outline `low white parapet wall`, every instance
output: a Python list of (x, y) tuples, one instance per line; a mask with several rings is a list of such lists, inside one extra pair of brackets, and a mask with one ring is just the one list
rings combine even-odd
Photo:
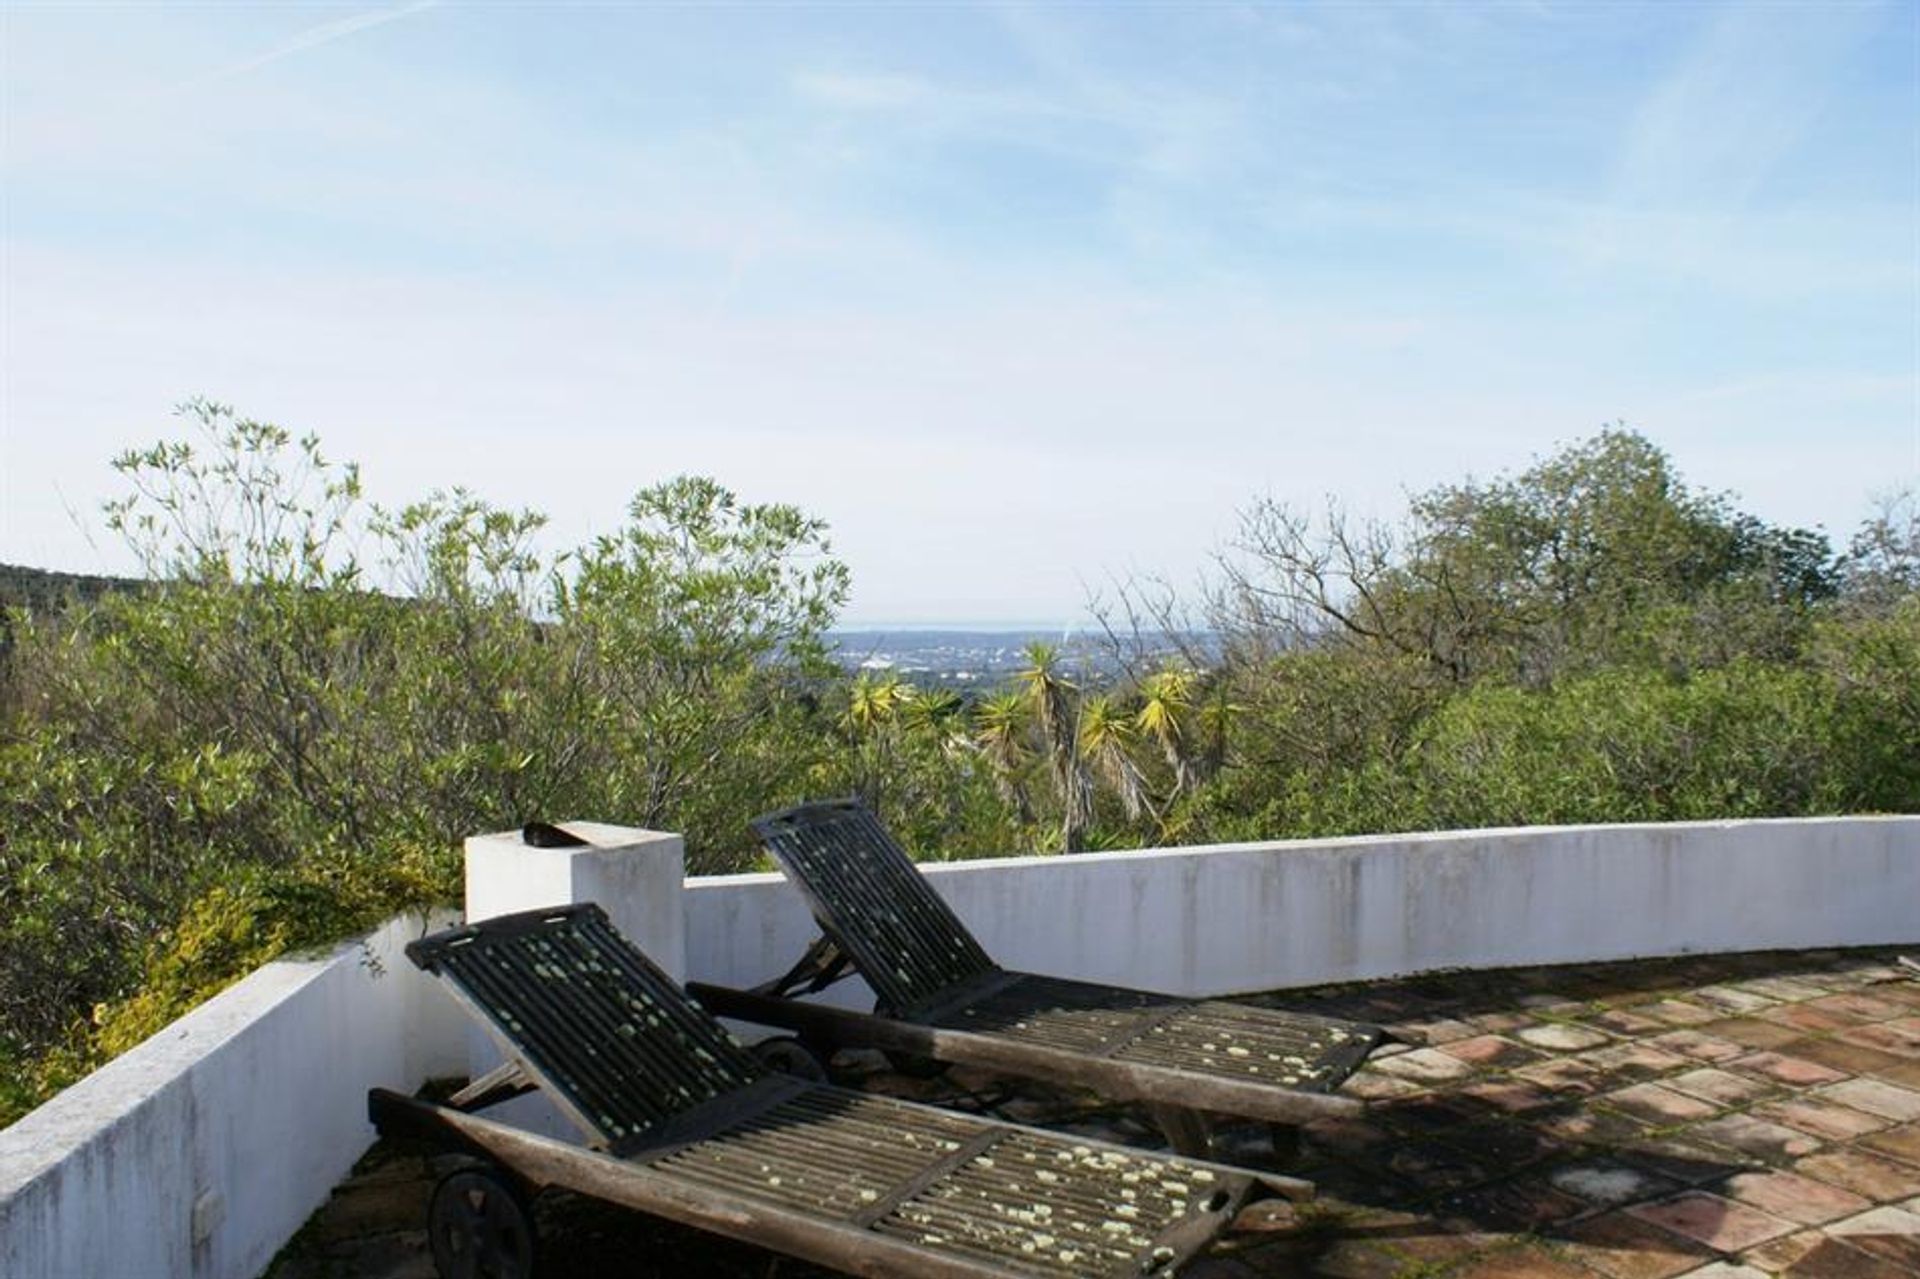
[[(1705, 952), (1902, 943), (1920, 939), (1920, 817), (1863, 817), (1511, 829), (1225, 845), (926, 865), (926, 874), (1003, 966), (1184, 994), (1215, 994), (1384, 977), (1436, 969), (1583, 962)], [(686, 896), (687, 972), (693, 979), (747, 987), (785, 970), (815, 933), (803, 902), (778, 874), (690, 879)], [(837, 1001), (855, 1005), (863, 992), (841, 991)]]
[(420, 917), (404, 917), (319, 959), (274, 961), (0, 1132), (0, 1274), (10, 1279), (253, 1279), (374, 1140), (365, 1113), (365, 1091), (375, 1084), (409, 1090), (427, 1078), (465, 1070), (463, 1017), (404, 956), (403, 946), (424, 931)]

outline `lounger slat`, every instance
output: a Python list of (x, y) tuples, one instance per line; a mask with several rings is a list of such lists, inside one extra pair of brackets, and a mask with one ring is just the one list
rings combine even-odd
[[(938, 1051), (958, 1062), (995, 1056), (1001, 1068), (1019, 1069), (1011, 1055), (993, 1050), (989, 1040), (1036, 1051), (1035, 1061), (1064, 1052), (1166, 1073), (1169, 1079), (1211, 1078), (1226, 1083), (1326, 1095), (1338, 1087), (1386, 1037), (1378, 1027), (1225, 1000), (1199, 1000), (999, 969), (868, 809), (854, 799), (809, 804), (758, 818), (752, 828), (807, 899), (822, 930), (850, 959), (880, 997), (879, 1014), (917, 1025), (990, 1038), (949, 1038)], [(1133, 1082), (1143, 1077), (1109, 1072), (1102, 1086), (1165, 1101), (1166, 1087)], [(751, 1013), (735, 1006), (733, 1015), (760, 1015), (787, 1024), (765, 1007)], [(702, 999), (728, 995), (702, 988)], [(844, 1042), (861, 1042), (855, 1030)]]
[(1263, 1080), (1291, 1089), (1326, 1091), (1344, 1079), (1379, 1041), (1372, 1027), (1257, 1005), (1218, 1000), (1188, 1001), (1053, 978), (1019, 975), (987, 997), (931, 1018), (928, 1024), (1152, 1065), (1229, 1078)]
[(963, 981), (995, 969), (985, 952), (869, 811), (849, 800), (807, 806), (754, 821), (752, 828), (812, 902), (815, 913), (890, 1010), (903, 1013)]
[(690, 1008), (670, 979), (622, 938), (597, 910), (569, 909), (513, 917), (513, 922), (455, 930), (408, 947), (414, 962), (453, 981), (523, 1055), (548, 1086), (611, 1143), (626, 1142), (680, 1114), (747, 1085), (763, 1075), (762, 1069), (712, 1020)]

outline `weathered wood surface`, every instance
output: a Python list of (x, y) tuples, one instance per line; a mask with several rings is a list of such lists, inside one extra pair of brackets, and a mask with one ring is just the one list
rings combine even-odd
[(1230, 1114), (1280, 1123), (1299, 1124), (1327, 1117), (1357, 1115), (1364, 1106), (1356, 1099), (1156, 1065), (1139, 1064), (985, 1034), (912, 1023), (833, 1007), (759, 995), (701, 983), (689, 983), (688, 991), (716, 1015), (790, 1029), (805, 1039), (833, 1045), (860, 1046), (972, 1065), (1009, 1074), (1092, 1089), (1112, 1098)]
[[(1241, 1208), (1287, 1182), (1197, 1160), (1177, 1159), (829, 1088), (806, 1088), (792, 1094), (799, 1113), (752, 1118), (729, 1131), (622, 1160), (445, 1107), (377, 1089), (368, 1109), (383, 1133), (422, 1139), (484, 1157), (535, 1191), (552, 1185), (873, 1279), (978, 1279), (1041, 1274), (1086, 1279), (1170, 1273), (1228, 1228)], [(862, 1140), (871, 1144), (864, 1161), (833, 1179), (822, 1164)], [(826, 1107), (819, 1123), (800, 1119), (808, 1107)], [(841, 1107), (851, 1123), (832, 1122)]]

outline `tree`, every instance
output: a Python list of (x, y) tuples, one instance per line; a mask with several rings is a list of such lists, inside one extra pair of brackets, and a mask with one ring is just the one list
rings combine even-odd
[(1080, 754), (1085, 764), (1119, 800), (1128, 819), (1137, 822), (1150, 808), (1147, 779), (1131, 755), (1137, 736), (1134, 719), (1111, 696), (1095, 695), (1086, 698), (1080, 706), (1077, 738)]
[(1865, 522), (1852, 539), (1839, 568), (1843, 598), (1850, 611), (1884, 617), (1920, 593), (1920, 501), (1910, 489), (1882, 498), (1877, 512)]
[(1028, 709), (1039, 731), (1043, 758), (1060, 808), (1062, 849), (1068, 852), (1081, 851), (1092, 816), (1092, 789), (1077, 744), (1078, 723), (1072, 701), (1078, 689), (1061, 674), (1058, 653), (1053, 646), (1036, 642), (1026, 647), (1027, 667), (1016, 676), (1026, 695)]
[(1032, 753), (1026, 739), (1027, 705), (1018, 691), (1006, 691), (983, 697), (974, 706), (974, 741), (988, 765), (1002, 798), (1015, 809), (1018, 821), (1023, 827), (1032, 824), (1035, 818), (1032, 800), (1025, 778), (1032, 761)]
[(1441, 486), (1413, 498), (1404, 524), (1352, 523), (1332, 508), (1320, 525), (1273, 501), (1257, 503), (1244, 517), (1240, 559), (1230, 561), (1221, 624), (1245, 644), (1250, 633), (1267, 632), (1266, 650), (1333, 644), (1374, 645), (1413, 657), (1453, 688), (1489, 675), (1536, 685), (1622, 659), (1678, 666), (1724, 663), (1741, 656), (1785, 657), (1805, 642), (1811, 606), (1832, 595), (1837, 585), (1826, 539), (1818, 532), (1774, 527), (1733, 509), (1727, 497), (1687, 487), (1662, 451), (1636, 433), (1611, 428), (1510, 478)]
[(1176, 795), (1188, 789), (1195, 779), (1189, 748), (1192, 736), (1192, 718), (1197, 674), (1191, 668), (1169, 667), (1150, 674), (1139, 685), (1140, 705), (1135, 717), (1135, 727), (1159, 748), (1172, 777), (1172, 791)]
[(806, 770), (826, 745), (805, 723), (811, 701), (803, 680), (829, 672), (824, 635), (847, 593), (848, 570), (830, 554), (824, 525), (789, 505), (749, 505), (709, 478), (683, 477), (641, 491), (631, 502), (628, 525), (580, 552), (558, 592), (556, 611), (566, 643), (578, 645), (603, 739), (611, 748), (609, 789), (601, 808), (639, 824), (684, 831), (696, 866), (709, 871), (749, 864), (754, 855), (738, 822), (742, 811), (803, 790)]

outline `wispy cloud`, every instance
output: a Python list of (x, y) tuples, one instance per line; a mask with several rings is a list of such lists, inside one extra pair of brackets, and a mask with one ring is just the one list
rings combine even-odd
[(1597, 261), (1645, 255), (1648, 234), (1668, 237), (1658, 249), (1669, 256), (1712, 255), (1716, 238), (1726, 223), (1747, 210), (1768, 178), (1796, 148), (1840, 82), (1836, 69), (1880, 26), (1885, 7), (1868, 3), (1812, 6), (1729, 4), (1706, 26), (1692, 49), (1644, 99), (1623, 139), (1605, 200), (1584, 227), (1588, 255)]
[(254, 55), (235, 61), (173, 85), (173, 91), (187, 91), (247, 74), (284, 59), (411, 16), (438, 6), (441, 0), (414, 0), (410, 3), (391, 8), (372, 10), (314, 25)]

